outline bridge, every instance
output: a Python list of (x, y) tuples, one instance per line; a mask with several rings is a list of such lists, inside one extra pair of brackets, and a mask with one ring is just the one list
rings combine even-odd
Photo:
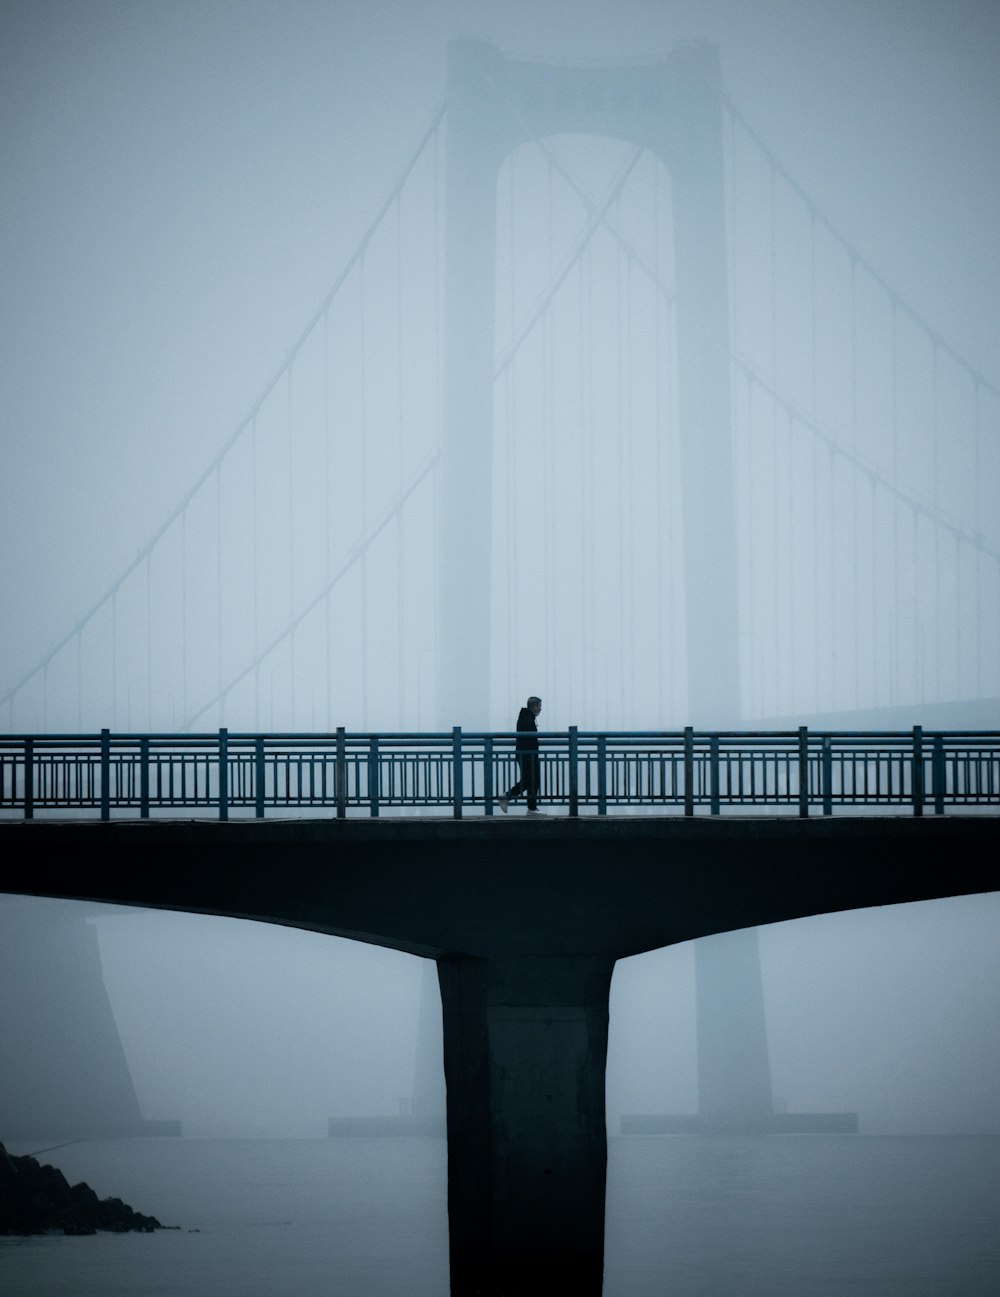
[[(1000, 533), (993, 502), (1000, 477), (1000, 389), (954, 350), (814, 204), (724, 91), (715, 48), (685, 44), (650, 67), (552, 66), (509, 59), (480, 41), (452, 45), (446, 98), (323, 302), (256, 399), (128, 564), (36, 663), (0, 694), (4, 891), (240, 915), (377, 942), (436, 959), (444, 1007), (453, 1293), (601, 1292), (604, 1173), (603, 1077), (608, 988), (614, 959), (674, 942), (814, 913), (995, 889), (1000, 675)], [(511, 707), (537, 689), (558, 723), (540, 739), (546, 817), (518, 823), (493, 813), (514, 765)]]

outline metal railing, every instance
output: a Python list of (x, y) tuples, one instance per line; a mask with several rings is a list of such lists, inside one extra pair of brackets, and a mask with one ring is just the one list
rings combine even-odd
[[(191, 734), (0, 735), (0, 815), (30, 820), (41, 813), (96, 812), (102, 818), (168, 816), (186, 812), (263, 817), (270, 812), (346, 816), (447, 808), (456, 819), (471, 811), (495, 815), (499, 798), (519, 777), (514, 733), (477, 733), (456, 729), (443, 733), (377, 733), (271, 734), (218, 732)], [(1000, 807), (1000, 732), (930, 732), (918, 727), (902, 732), (700, 732), (594, 732), (577, 730), (539, 736), (539, 803), (564, 810), (571, 816), (640, 810), (689, 816), (740, 811), (831, 815), (841, 809), (943, 814), (947, 809)]]

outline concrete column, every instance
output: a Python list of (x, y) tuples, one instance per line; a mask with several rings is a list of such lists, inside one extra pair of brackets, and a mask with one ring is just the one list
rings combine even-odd
[(578, 1297), (599, 1297), (602, 1290), (606, 1163), (605, 1086), (609, 991), (614, 960), (601, 956), (535, 957), (497, 960), (438, 960), (443, 1009), (449, 1168), (449, 1218), (452, 1297), (549, 1297), (560, 1290)]
[(773, 1105), (758, 938), (755, 927), (700, 938), (694, 942), (696, 977), (697, 1039), (699, 1106), (702, 1118), (715, 1129), (751, 1130), (768, 1128), (773, 1112)]
[(729, 348), (729, 299), (722, 126), (718, 49), (708, 44), (679, 50), (672, 60), (677, 98), (659, 151), (670, 169), (672, 182), (677, 304), (677, 371), (686, 601), (689, 714), (691, 723), (700, 728), (731, 728), (741, 717), (739, 654), (739, 612)]
[(506, 145), (501, 142), (496, 120), (500, 105), (491, 90), (501, 61), (493, 48), (471, 41), (455, 41), (449, 46), (447, 152), (442, 459), (440, 469), (438, 681), (436, 707), (439, 727), (488, 728), (492, 528), (492, 452), (495, 271), (496, 175)]

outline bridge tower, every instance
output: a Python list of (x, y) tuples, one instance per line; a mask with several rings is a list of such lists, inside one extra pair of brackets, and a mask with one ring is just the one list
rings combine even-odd
[(506, 58), (488, 43), (460, 39), (449, 46), (442, 461), (441, 480), (438, 713), (439, 727), (489, 728), (490, 605), (496, 189), (500, 164), (515, 147), (531, 139), (571, 132), (608, 136), (643, 146), (663, 162), (672, 178), (677, 310), (676, 338), (690, 722), (704, 728), (730, 727), (740, 716), (737, 579), (728, 349), (729, 310), (719, 60), (717, 47), (706, 43), (678, 45), (661, 64), (645, 67), (575, 67), (522, 62)]
[[(444, 387), (440, 553), (438, 721), (443, 730), (457, 723), (479, 729), (489, 728), (490, 648), (491, 543), (496, 187), (500, 164), (515, 147), (534, 138), (572, 132), (608, 136), (644, 146), (671, 172), (676, 271), (678, 417), (681, 461), (689, 720), (699, 728), (731, 728), (741, 717), (738, 647), (738, 603), (729, 360), (729, 301), (719, 56), (717, 46), (702, 42), (677, 46), (660, 65), (644, 67), (576, 67), (525, 63), (505, 58), (490, 44), (462, 39), (448, 47)], [(749, 931), (718, 970), (710, 952), (699, 951), (699, 1055), (703, 1113), (758, 1119), (772, 1109), (763, 1009), (747, 988), (761, 985), (756, 934)], [(736, 1019), (746, 1024), (740, 1040), (720, 1025)], [(748, 1087), (756, 1097), (752, 1114), (741, 1113)]]

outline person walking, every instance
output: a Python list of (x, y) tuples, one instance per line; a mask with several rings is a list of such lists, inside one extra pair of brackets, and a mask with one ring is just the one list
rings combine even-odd
[(523, 792), (527, 794), (528, 813), (536, 813), (540, 781), (539, 754), (536, 719), (542, 708), (541, 698), (532, 695), (520, 710), (516, 725), (517, 736), (515, 749), (520, 775), (519, 779), (498, 801), (501, 811), (506, 814), (510, 801), (517, 797)]

